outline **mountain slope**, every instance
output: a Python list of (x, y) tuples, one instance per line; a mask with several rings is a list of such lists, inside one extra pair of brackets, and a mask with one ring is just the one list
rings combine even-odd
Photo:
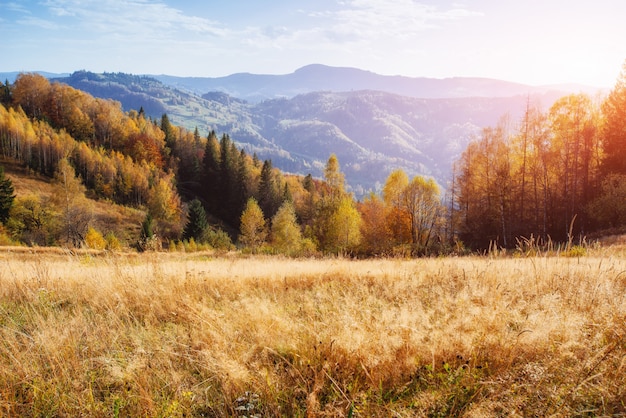
[(495, 125), (504, 114), (509, 114), (513, 121), (519, 120), (529, 100), (542, 103), (544, 108), (549, 107), (563, 93), (545, 93), (532, 96), (490, 97), (424, 99), (371, 90), (344, 92), (313, 92), (292, 97), (268, 100), (257, 103), (250, 103), (222, 92), (212, 92), (199, 96), (170, 87), (150, 77), (119, 74), (95, 74), (80, 72), (59, 80), (86, 91), (98, 97), (112, 98), (121, 102), (125, 110), (142, 106), (148, 115), (156, 119), (166, 112), (171, 121), (192, 130), (197, 127), (204, 136), (211, 130), (227, 133), (250, 153), (256, 152), (261, 159), (272, 159), (275, 166), (286, 172), (322, 176), (324, 166), (330, 154), (335, 153), (338, 157), (350, 188), (360, 197), (369, 190), (378, 190), (393, 169), (402, 168), (410, 175), (420, 174), (433, 176), (441, 185), (445, 185), (450, 175), (452, 162), (458, 157), (467, 144), (483, 127)]

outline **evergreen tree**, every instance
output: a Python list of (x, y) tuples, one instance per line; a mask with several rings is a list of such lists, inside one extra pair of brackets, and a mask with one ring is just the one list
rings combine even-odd
[(235, 194), (233, 197), (233, 209), (237, 214), (242, 212), (247, 201), (251, 195), (251, 177), (248, 156), (243, 148), (239, 153), (237, 164), (237, 172), (235, 184)]
[(204, 234), (209, 226), (204, 208), (198, 199), (195, 199), (190, 202), (188, 212), (188, 220), (183, 233), (183, 239), (188, 240), (192, 238), (197, 242), (202, 242), (204, 239)]
[(14, 190), (11, 180), (4, 175), (4, 168), (0, 165), (0, 223), (5, 223), (9, 217), (9, 213), (15, 199)]
[(238, 159), (239, 153), (234, 143), (227, 134), (224, 134), (220, 141), (220, 183), (218, 184), (219, 192), (219, 203), (217, 207), (219, 216), (233, 226), (236, 225), (240, 214), (238, 202), (236, 198), (238, 185), (237, 184)]
[(7, 78), (5, 82), (3, 85), (0, 81), (0, 104), (7, 105), (11, 103), (11, 95), (10, 84)]
[(141, 239), (144, 240), (148, 240), (153, 238), (155, 234), (154, 233), (154, 220), (152, 216), (148, 213), (144, 219), (144, 220), (141, 225)]
[(201, 195), (203, 197), (208, 210), (213, 213), (217, 213), (217, 208), (219, 200), (219, 186), (221, 182), (220, 161), (220, 145), (214, 130), (208, 136), (202, 164), (203, 168), (203, 184)]
[(271, 160), (265, 160), (261, 170), (259, 183), (258, 200), (260, 206), (265, 214), (270, 218), (275, 214), (282, 202), (281, 192), (275, 175)]
[(174, 148), (175, 140), (176, 140), (175, 131), (169, 120), (169, 119), (166, 113), (164, 113), (161, 118), (161, 122), (160, 129), (164, 132), (165, 136), (164, 140), (167, 147), (171, 150)]

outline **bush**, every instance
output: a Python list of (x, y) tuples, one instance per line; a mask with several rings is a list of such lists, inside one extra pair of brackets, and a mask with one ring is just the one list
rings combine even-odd
[(90, 249), (101, 250), (105, 249), (107, 246), (107, 242), (100, 232), (99, 232), (92, 227), (89, 227), (84, 240), (85, 245)]
[(117, 238), (113, 232), (109, 232), (105, 237), (106, 245), (105, 249), (112, 251), (118, 251), (122, 249), (122, 246), (118, 238)]
[(233, 245), (232, 241), (230, 237), (227, 233), (220, 229), (215, 230), (209, 227), (205, 232), (203, 238), (203, 242), (205, 242), (215, 249), (222, 250), (229, 250), (233, 249)]

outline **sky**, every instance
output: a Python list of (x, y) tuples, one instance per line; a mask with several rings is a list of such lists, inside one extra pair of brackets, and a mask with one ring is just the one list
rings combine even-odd
[(262, 74), (286, 74), (313, 63), (342, 67), (354, 67), (382, 74), (440, 78), (455, 77), (484, 77), (535, 85), (575, 83), (599, 87), (613, 87), (626, 59), (626, 0), (324, 0), (223, 0), (0, 0), (0, 72), (27, 71), (71, 72), (79, 70), (184, 76), (218, 77), (243, 72)]

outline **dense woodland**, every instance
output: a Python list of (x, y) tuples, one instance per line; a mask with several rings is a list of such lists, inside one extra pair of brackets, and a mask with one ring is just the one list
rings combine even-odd
[(0, 153), (5, 160), (17, 161), (34, 173), (51, 179), (58, 191), (51, 195), (14, 196), (9, 179), (0, 171), (0, 233), (12, 241), (32, 245), (58, 245), (114, 247), (121, 245), (111, 231), (95, 231), (88, 201), (98, 199), (143, 210), (146, 215), (133, 241), (122, 243), (140, 249), (175, 247), (181, 243), (229, 249), (234, 243), (249, 251), (292, 254), (337, 253), (361, 255), (422, 254), (443, 253), (467, 248), (484, 249), (491, 245), (512, 248), (523, 242), (549, 243), (577, 240), (610, 228), (619, 228), (626, 224), (626, 66), (612, 93), (600, 103), (582, 94), (563, 97), (545, 112), (529, 103), (522, 121), (506, 120), (494, 127), (486, 127), (455, 164), (453, 178), (444, 196), (434, 180), (418, 176), (411, 179), (401, 170), (391, 172), (380, 195), (373, 193), (358, 203), (347, 191), (337, 156), (330, 155), (322, 179), (289, 175), (273, 167), (271, 159), (263, 161), (239, 148), (227, 133), (191, 131), (171, 124), (166, 113), (159, 119), (148, 118), (142, 108), (124, 113), (119, 102), (95, 98), (79, 90), (34, 74), (21, 74), (13, 84), (0, 83)]

